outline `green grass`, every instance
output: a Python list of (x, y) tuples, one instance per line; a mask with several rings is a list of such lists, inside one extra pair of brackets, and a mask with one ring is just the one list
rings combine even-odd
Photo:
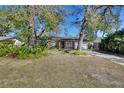
[(73, 50), (68, 52), (71, 54), (78, 55), (88, 55), (89, 53), (85, 51)]

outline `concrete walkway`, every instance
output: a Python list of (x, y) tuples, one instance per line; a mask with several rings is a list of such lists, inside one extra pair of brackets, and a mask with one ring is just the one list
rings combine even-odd
[(102, 53), (97, 52), (93, 51), (91, 55), (94, 56), (96, 56), (108, 59), (115, 63), (119, 64), (124, 65), (124, 57), (120, 57), (115, 55), (113, 55)]

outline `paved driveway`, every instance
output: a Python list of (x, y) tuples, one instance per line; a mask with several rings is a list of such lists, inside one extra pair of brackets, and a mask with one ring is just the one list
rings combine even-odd
[(119, 64), (124, 65), (124, 57), (122, 57), (114, 55), (102, 53), (93, 51), (91, 55), (101, 57), (106, 59), (110, 59), (111, 61), (116, 63)]

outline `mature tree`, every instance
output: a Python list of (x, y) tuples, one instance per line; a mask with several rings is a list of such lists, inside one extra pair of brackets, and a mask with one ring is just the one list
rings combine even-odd
[[(37, 38), (42, 36), (44, 32), (49, 31), (53, 31), (57, 29), (58, 29), (59, 22), (60, 23), (63, 19), (63, 15), (62, 11), (63, 12), (60, 8), (61, 7), (55, 6), (32, 6), (26, 5), (28, 6), (13, 6), (8, 9), (9, 14), (7, 14), (5, 19), (8, 20), (8, 23), (4, 20), (3, 22), (6, 22), (2, 24), (5, 24), (4, 25), (8, 24), (9, 23), (10, 26), (6, 26), (9, 27), (12, 29), (16, 29), (14, 30), (17, 31), (17, 35), (24, 41), (30, 45), (33, 45), (37, 43)], [(36, 26), (39, 25), (39, 28)], [(3, 27), (5, 30), (5, 26)], [(38, 20), (38, 22), (35, 21)], [(2, 23), (2, 22), (1, 20), (1, 25)], [(2, 27), (0, 28), (2, 29)], [(2, 32), (4, 31), (0, 31)], [(39, 29), (41, 30), (38, 30)]]
[(76, 48), (79, 50), (81, 50), (81, 46), (85, 37), (85, 33), (89, 32), (88, 31), (88, 29), (93, 29), (90, 31), (96, 31), (100, 30), (105, 31), (107, 32), (112, 30), (112, 24), (115, 23), (115, 20), (117, 16), (116, 17), (116, 13), (114, 13), (112, 9), (117, 6), (83, 6), (83, 18), (81, 22), (81, 27), (79, 35), (78, 47)]
[[(40, 37), (45, 31), (49, 31), (57, 29), (59, 22), (62, 21), (62, 15), (60, 13), (59, 7), (55, 6), (26, 6), (25, 5), (24, 10), (27, 11), (28, 20), (27, 21), (29, 25), (28, 31), (29, 30), (31, 34), (30, 44), (34, 45), (34, 43), (35, 45), (37, 41), (37, 37)], [(36, 29), (35, 19), (39, 19), (37, 20), (41, 23), (39, 24), (42, 24), (43, 28), (40, 32), (37, 33), (37, 27)]]
[(107, 33), (109, 34), (113, 32), (111, 31), (115, 29), (116, 30), (118, 30), (120, 28), (121, 20), (119, 19), (121, 8), (123, 6), (96, 6), (95, 9), (95, 11), (100, 18), (99, 23), (98, 21), (99, 29), (100, 30), (103, 32), (103, 35), (102, 35), (104, 38), (104, 34)]
[(7, 19), (7, 15), (8, 15), (10, 14), (6, 11), (0, 10), (0, 36), (5, 36), (9, 31), (10, 33), (10, 25), (8, 20)]
[[(19, 11), (13, 12), (15, 11), (11, 11), (7, 9), (6, 10), (2, 9), (4, 10), (0, 10), (0, 24), (1, 26), (0, 30), (1, 28), (1, 33), (5, 34), (4, 35), (8, 34), (8, 33), (13, 31), (14, 30), (24, 30), (22, 29), (26, 27), (26, 26), (25, 23), (28, 18), (20, 13)], [(24, 25), (25, 27), (23, 27)]]
[(113, 25), (113, 26), (116, 32), (117, 31), (118, 31), (121, 25), (121, 21), (122, 22), (119, 17), (119, 15), (117, 15), (115, 19), (115, 21)]

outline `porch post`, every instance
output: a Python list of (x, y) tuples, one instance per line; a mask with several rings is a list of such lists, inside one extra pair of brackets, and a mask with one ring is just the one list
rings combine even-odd
[(66, 41), (64, 41), (64, 47), (66, 50)]
[(73, 40), (73, 49), (75, 49), (75, 42)]
[(58, 44), (59, 50), (61, 47), (60, 40), (59, 39)]

